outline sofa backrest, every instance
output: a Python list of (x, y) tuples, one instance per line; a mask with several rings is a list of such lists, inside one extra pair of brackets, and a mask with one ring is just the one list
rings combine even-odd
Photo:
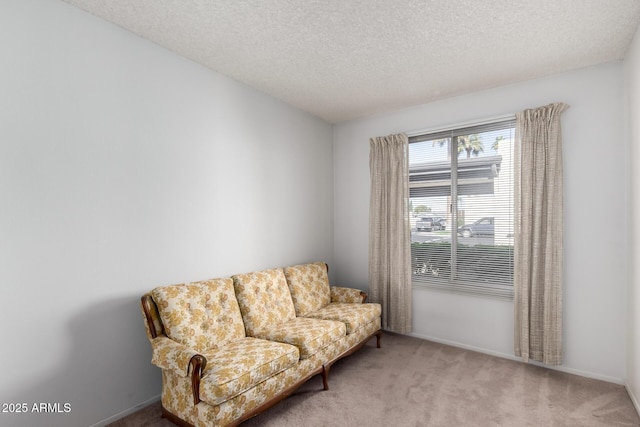
[(233, 279), (236, 295), (244, 322), (247, 336), (254, 336), (259, 335), (261, 331), (269, 330), (275, 325), (296, 318), (295, 310), (289, 289), (282, 269), (278, 268), (255, 272), (235, 275)]
[(331, 294), (327, 266), (324, 262), (320, 262), (293, 266), (284, 268), (284, 272), (291, 294), (297, 316), (304, 316), (328, 305), (331, 301)]
[(200, 352), (204, 352), (230, 341), (245, 337), (244, 325), (233, 287), (233, 281), (230, 277), (191, 283), (158, 287), (150, 292), (156, 304), (167, 336), (172, 339)]

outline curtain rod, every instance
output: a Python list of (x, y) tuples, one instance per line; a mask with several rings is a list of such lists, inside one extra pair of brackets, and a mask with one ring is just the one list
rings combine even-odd
[(477, 120), (450, 125), (427, 129), (409, 132), (406, 132), (407, 136), (411, 137), (433, 133), (450, 130), (482, 125), (490, 123), (515, 119), (515, 113), (506, 114), (492, 117), (479, 120)]

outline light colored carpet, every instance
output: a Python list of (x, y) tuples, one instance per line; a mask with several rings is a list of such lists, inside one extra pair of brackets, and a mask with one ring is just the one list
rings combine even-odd
[[(640, 426), (640, 418), (623, 386), (577, 376), (406, 336), (384, 333), (381, 350), (376, 348), (374, 339), (356, 353), (337, 362), (331, 370), (329, 380), (330, 390), (323, 391), (320, 377), (315, 377), (303, 385), (291, 396), (264, 413), (243, 423), (243, 427), (305, 427), (452, 426)], [(163, 427), (174, 425), (161, 418), (158, 402), (110, 425), (114, 427)]]

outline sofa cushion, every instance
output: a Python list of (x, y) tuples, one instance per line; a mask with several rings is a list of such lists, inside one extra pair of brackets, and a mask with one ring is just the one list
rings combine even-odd
[(296, 364), (299, 359), (299, 353), (296, 347), (281, 343), (247, 337), (227, 344), (214, 350), (207, 352), (206, 356), (208, 361), (200, 383), (200, 399), (212, 405), (217, 405), (242, 393), (274, 375)]
[(352, 303), (363, 303), (368, 295), (362, 291), (358, 289), (333, 286), (331, 288), (331, 302)]
[(199, 352), (203, 352), (231, 341), (245, 337), (244, 325), (233, 287), (233, 281), (229, 278), (223, 278), (191, 283), (158, 287), (151, 291), (152, 296), (157, 305), (166, 335), (170, 338)]
[(322, 262), (313, 263), (293, 266), (284, 268), (284, 272), (291, 294), (297, 316), (304, 316), (309, 313), (313, 312), (327, 305), (331, 302), (331, 294), (326, 264)]
[(233, 276), (235, 291), (242, 315), (247, 336), (256, 336), (257, 331), (268, 329), (273, 325), (294, 319), (296, 315), (290, 292), (282, 269), (272, 269)]
[(332, 303), (307, 315), (307, 317), (319, 319), (333, 320), (343, 322), (346, 326), (346, 333), (351, 334), (375, 319), (381, 317), (381, 306), (377, 303)]
[(342, 338), (347, 334), (344, 322), (310, 318), (297, 317), (288, 321), (277, 323), (267, 328), (256, 331), (256, 337), (289, 344), (296, 346), (299, 350), (300, 354), (300, 359), (305, 359), (313, 355), (332, 343)]

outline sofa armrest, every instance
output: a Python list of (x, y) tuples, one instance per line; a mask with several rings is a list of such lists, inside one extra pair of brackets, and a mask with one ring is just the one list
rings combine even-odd
[[(194, 350), (169, 338), (165, 335), (161, 335), (152, 340), (152, 363), (162, 369), (166, 369), (176, 373), (181, 376), (186, 377), (193, 374), (195, 365), (203, 364), (206, 365), (206, 357)], [(200, 367), (203, 371), (204, 366)]]
[(366, 301), (367, 295), (366, 293), (358, 289), (333, 286), (330, 288), (331, 296), (331, 302), (350, 303), (363, 303)]
[(152, 347), (152, 363), (162, 369), (170, 370), (184, 377), (191, 376), (191, 383), (194, 405), (200, 403), (199, 392), (200, 380), (207, 364), (207, 360), (205, 356), (190, 348), (177, 342), (172, 340), (165, 335), (160, 335), (151, 341)]

